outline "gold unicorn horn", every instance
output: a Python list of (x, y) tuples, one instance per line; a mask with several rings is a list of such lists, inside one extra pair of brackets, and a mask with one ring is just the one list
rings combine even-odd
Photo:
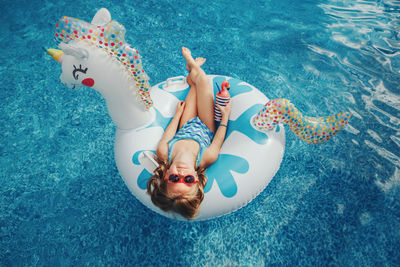
[(63, 54), (64, 54), (62, 50), (54, 49), (51, 48), (46, 50), (47, 54), (48, 54), (53, 57), (56, 61), (60, 63), (62, 62), (61, 58)]

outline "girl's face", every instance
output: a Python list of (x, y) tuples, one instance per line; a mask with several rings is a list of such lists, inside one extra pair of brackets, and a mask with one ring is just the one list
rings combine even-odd
[[(198, 176), (194, 168), (195, 167), (177, 167), (173, 163), (169, 169), (168, 169), (164, 178), (167, 182), (168, 191), (171, 195), (176, 196), (183, 196), (193, 191), (195, 187), (194, 187), (198, 180)], [(170, 179), (171, 174), (173, 177), (175, 179)], [(178, 181), (176, 182), (170, 182), (173, 181)]]

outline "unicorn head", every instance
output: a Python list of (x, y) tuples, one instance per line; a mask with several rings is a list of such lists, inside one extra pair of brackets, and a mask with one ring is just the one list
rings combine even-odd
[(73, 44), (61, 43), (60, 42), (59, 46), (61, 50), (52, 49), (48, 49), (47, 52), (55, 59), (62, 64), (62, 73), (60, 77), (61, 82), (65, 85), (70, 88), (75, 89), (81, 85), (85, 85), (89, 87), (94, 87), (94, 81), (93, 77), (97, 74), (88, 72), (89, 68), (87, 66), (90, 64), (88, 60), (89, 58), (89, 51), (81, 46)]
[(117, 126), (122, 129), (130, 129), (139, 127), (149, 121), (151, 114), (145, 111), (151, 108), (153, 103), (150, 97), (150, 89), (149, 78), (143, 69), (140, 54), (125, 41), (125, 28), (117, 22), (111, 20), (111, 16), (107, 9), (103, 8), (96, 13), (91, 23), (68, 17), (63, 17), (56, 25), (55, 39), (61, 50), (49, 49), (46, 51), (62, 65), (61, 82), (70, 88), (75, 89), (82, 85), (90, 87), (100, 92), (105, 98), (110, 115)]

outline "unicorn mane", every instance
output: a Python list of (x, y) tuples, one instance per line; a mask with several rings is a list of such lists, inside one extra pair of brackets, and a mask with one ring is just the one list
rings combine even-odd
[(132, 48), (125, 40), (125, 35), (126, 31), (123, 25), (113, 20), (109, 20), (109, 22), (98, 25), (86, 22), (75, 18), (65, 16), (60, 19), (56, 25), (55, 38), (57, 45), (75, 40), (85, 41), (90, 45), (100, 48), (109, 55), (120, 62), (120, 63), (129, 74), (129, 76), (135, 81), (137, 95), (138, 95), (146, 108), (148, 109), (154, 104), (150, 96), (150, 90), (149, 77), (143, 69), (142, 64), (141, 57), (136, 49)]

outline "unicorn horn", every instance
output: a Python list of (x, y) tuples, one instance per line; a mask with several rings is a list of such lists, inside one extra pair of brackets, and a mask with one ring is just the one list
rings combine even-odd
[(54, 58), (57, 62), (61, 63), (62, 61), (62, 55), (64, 54), (62, 50), (54, 49), (51, 48), (46, 50), (47, 54), (48, 54)]
[(274, 128), (278, 123), (286, 123), (296, 135), (298, 137), (305, 142), (311, 144), (319, 144), (325, 142), (338, 133), (348, 122), (351, 116), (351, 114), (347, 112), (340, 113), (325, 117), (313, 117), (303, 116), (299, 110), (287, 99), (275, 99), (269, 101), (259, 113), (252, 119), (252, 123), (258, 130), (266, 132)]

